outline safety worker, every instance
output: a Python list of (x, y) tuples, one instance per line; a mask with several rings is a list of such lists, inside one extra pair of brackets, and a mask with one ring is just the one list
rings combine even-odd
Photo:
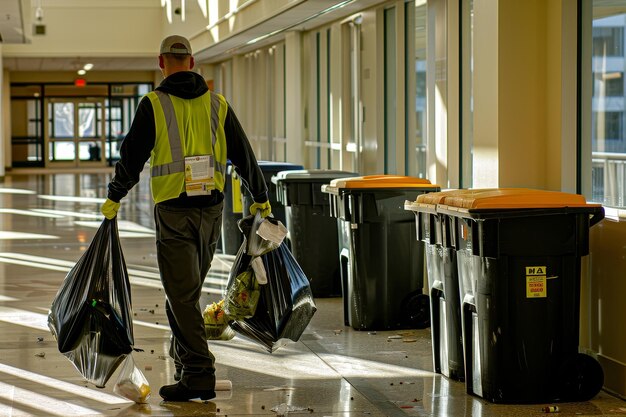
[(162, 283), (166, 297), (165, 308), (172, 334), (169, 354), (175, 360), (177, 383), (161, 387), (159, 393), (165, 401), (186, 401), (197, 398), (205, 400), (215, 398), (215, 359), (208, 348), (201, 309), (199, 303), (204, 280), (209, 270), (221, 229), (226, 165), (228, 158), (238, 172), (254, 201), (250, 208), (251, 215), (259, 210), (264, 217), (271, 213), (265, 181), (249, 142), (233, 110), (222, 95), (209, 91), (206, 81), (192, 70), (194, 61), (189, 41), (180, 35), (167, 36), (162, 42), (158, 60), (164, 79), (156, 89), (143, 97), (139, 104), (131, 126), (121, 145), (120, 159), (115, 166), (115, 174), (108, 186), (108, 197), (100, 210), (107, 219), (115, 218), (120, 207), (120, 201), (139, 180), (146, 161), (150, 159), (151, 192), (155, 204), (154, 211), (156, 234), (157, 259)]

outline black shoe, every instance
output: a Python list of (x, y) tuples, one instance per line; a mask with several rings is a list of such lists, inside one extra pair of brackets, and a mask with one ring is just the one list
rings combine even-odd
[(170, 401), (181, 402), (199, 398), (202, 400), (209, 400), (215, 398), (216, 395), (214, 390), (202, 390), (190, 389), (178, 383), (177, 384), (167, 385), (160, 388), (159, 393), (163, 400)]

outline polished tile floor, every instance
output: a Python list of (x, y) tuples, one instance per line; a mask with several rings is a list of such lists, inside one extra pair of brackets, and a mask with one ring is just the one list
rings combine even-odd
[[(270, 416), (283, 415), (350, 416), (540, 416), (544, 405), (495, 405), (465, 393), (465, 385), (432, 373), (430, 330), (384, 331), (373, 332), (357, 331), (343, 325), (342, 301), (338, 298), (316, 299), (318, 310), (299, 342), (289, 344), (270, 354), (253, 342), (238, 336), (231, 340), (209, 342), (217, 361), (217, 378), (231, 380), (234, 389), (209, 402), (163, 403), (158, 395), (158, 387), (173, 382), (174, 366), (167, 355), (169, 335), (156, 263), (151, 201), (145, 179), (123, 202), (119, 217), (120, 236), (132, 285), (135, 343), (143, 352), (134, 352), (134, 358), (154, 391), (147, 404), (137, 405), (113, 393), (115, 373), (105, 388), (99, 389), (86, 382), (60, 352), (47, 326), (48, 308), (67, 272), (85, 250), (102, 219), (99, 208), (104, 199), (110, 173), (27, 175), (13, 173), (0, 180), (0, 416)], [(626, 402), (602, 392), (590, 402), (559, 404), (560, 415), (577, 416), (626, 415)], [(202, 304), (220, 299), (233, 257), (220, 254), (215, 260), (205, 287)]]

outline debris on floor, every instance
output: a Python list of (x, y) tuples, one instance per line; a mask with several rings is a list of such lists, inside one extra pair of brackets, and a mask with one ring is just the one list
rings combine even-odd
[(560, 410), (558, 406), (545, 406), (547, 407), (543, 407), (542, 410), (545, 413), (559, 413), (560, 411)]
[(41, 352), (34, 355), (37, 357), (45, 358), (45, 352)]
[(422, 405), (415, 404), (421, 401), (416, 398), (415, 399), (408, 401), (392, 401), (392, 403), (396, 404), (397, 407), (404, 410), (417, 409), (423, 409)]
[[(401, 381), (397, 384), (402, 385), (411, 385), (416, 383), (414, 382), (407, 382)], [(390, 384), (393, 385), (393, 383)]]
[(277, 417), (285, 417), (286, 414), (290, 412), (303, 411), (309, 411), (311, 414), (314, 410), (312, 408), (306, 407), (300, 407), (291, 405), (284, 403), (282, 403), (274, 407), (270, 410), (276, 413)]

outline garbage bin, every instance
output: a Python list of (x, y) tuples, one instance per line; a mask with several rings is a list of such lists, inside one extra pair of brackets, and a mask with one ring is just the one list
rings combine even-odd
[(413, 200), (420, 194), (439, 190), (439, 186), (431, 184), (428, 180), (394, 175), (377, 175), (332, 180), (330, 184), (322, 186), (322, 191), (330, 195), (332, 216), (337, 218), (341, 228), (339, 236), (342, 286), (345, 324), (359, 330), (377, 330), (427, 327), (430, 322), (428, 297), (422, 293), (424, 270), (424, 244), (416, 239), (413, 214), (403, 210), (404, 200)]
[(220, 247), (223, 254), (236, 255), (243, 241), (243, 236), (238, 227), (237, 223), (243, 216), (243, 210), (241, 190), (241, 182), (230, 160), (227, 160), (226, 173), (224, 188), (224, 199)]
[(493, 402), (514, 403), (532, 403), (588, 400), (595, 396), (603, 386), (603, 372), (598, 362), (590, 356), (579, 353), (579, 312), (581, 261), (589, 252), (589, 228), (605, 217), (601, 205), (586, 204), (584, 197), (574, 194), (524, 189), (479, 190), (471, 194), (446, 197), (444, 203), (438, 205), (437, 211), (448, 216), (453, 225), (452, 231), (458, 266), (467, 391)]
[(280, 172), (272, 177), (272, 183), (276, 185), (278, 200), (285, 206), (286, 222), (289, 233), (292, 253), (310, 281), (312, 292), (315, 297), (332, 297), (341, 296), (341, 281), (338, 252), (337, 220), (330, 216), (329, 195), (321, 192), (321, 186), (336, 178), (352, 177), (359, 174), (350, 172), (333, 170), (290, 170)]
[(437, 207), (447, 196), (464, 190), (455, 190), (418, 195), (416, 201), (406, 201), (404, 208), (415, 213), (416, 238), (424, 243), (425, 248), (429, 295), (430, 301), (430, 318), (434, 371), (455, 380), (464, 381), (465, 375), (463, 351), (458, 275), (457, 271), (456, 252), (451, 238), (450, 223), (445, 215), (437, 212)]
[[(258, 161), (258, 163), (263, 173), (268, 189), (268, 198), (271, 205), (273, 217), (279, 220), (286, 225), (285, 207), (278, 199), (275, 183), (274, 185), (270, 179), (279, 172), (287, 170), (299, 170), (303, 169), (303, 165), (294, 164), (286, 162)], [(243, 196), (243, 212), (247, 214), (249, 213), (249, 209), (254, 201), (247, 191)]]

